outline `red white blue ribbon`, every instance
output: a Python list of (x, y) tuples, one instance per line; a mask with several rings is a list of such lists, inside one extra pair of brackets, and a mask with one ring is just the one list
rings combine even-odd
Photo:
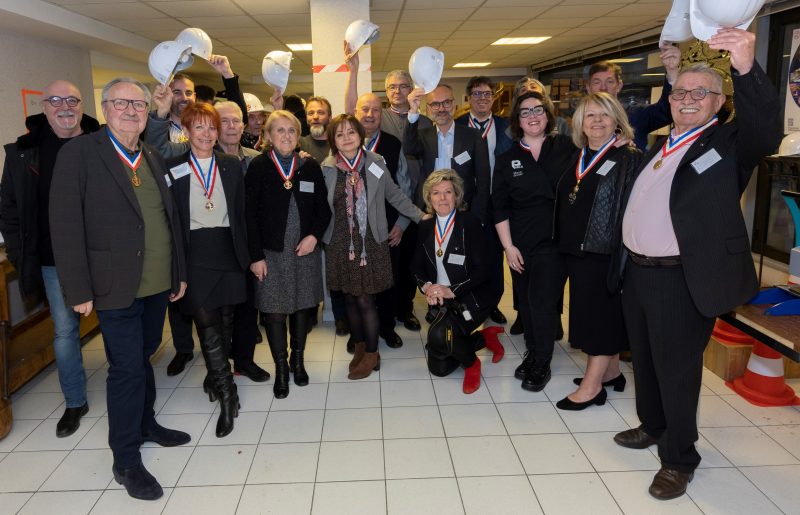
[(120, 159), (135, 172), (141, 164), (142, 158), (142, 151), (140, 150), (134, 153), (133, 158), (130, 158), (128, 153), (117, 139), (113, 135), (110, 130), (106, 130), (116, 151)]
[(211, 161), (207, 172), (203, 171), (195, 155), (190, 150), (190, 161), (189, 163), (195, 175), (203, 187), (206, 194), (207, 199), (211, 199), (215, 185), (218, 172), (214, 154), (212, 154)]
[(585, 163), (585, 157), (587, 150), (587, 146), (582, 149), (576, 166), (575, 173), (578, 185), (583, 177), (592, 170), (592, 169), (610, 149), (616, 140), (616, 135), (612, 135), (611, 139), (602, 146), (588, 163)]
[(488, 122), (484, 128), (482, 129), (480, 123), (471, 116), (468, 116), (468, 123), (469, 127), (479, 130), (482, 130), (482, 135), (482, 139), (486, 139), (493, 125), (493, 118), (491, 115), (488, 119)]
[(284, 182), (290, 181), (293, 177), (298, 167), (298, 162), (296, 153), (292, 152), (292, 159), (288, 174), (275, 153), (273, 148), (270, 152), (270, 157), (277, 169)]
[(453, 209), (445, 221), (444, 228), (440, 225), (438, 215), (436, 220), (435, 233), (436, 242), (439, 250), (443, 250), (442, 247), (450, 232), (451, 232), (455, 222), (454, 215), (457, 210)]

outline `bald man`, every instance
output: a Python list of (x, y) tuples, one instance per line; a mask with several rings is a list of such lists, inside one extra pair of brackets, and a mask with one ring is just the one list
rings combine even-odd
[[(386, 201), (387, 224), (391, 229), (388, 240), (392, 265), (393, 279), (393, 287), (378, 294), (376, 300), (380, 322), (380, 335), (390, 348), (400, 348), (403, 343), (401, 338), (395, 331), (395, 315), (409, 311), (416, 292), (416, 284), (411, 274), (409, 265), (410, 261), (409, 251), (413, 251), (413, 247), (416, 237), (408, 232), (410, 220), (400, 214)], [(409, 198), (412, 198), (411, 182), (408, 173), (407, 163), (400, 140), (381, 129), (382, 115), (382, 102), (374, 93), (366, 93), (357, 98), (354, 116), (361, 122), (365, 130), (365, 148), (384, 157), (392, 178)]]
[(0, 230), (5, 240), (8, 257), (19, 274), (19, 286), (23, 299), (29, 307), (40, 303), (46, 294), (55, 328), (54, 350), (61, 390), (65, 398), (66, 410), (57, 424), (56, 433), (59, 438), (69, 436), (78, 429), (81, 417), (88, 412), (86, 393), (86, 379), (80, 347), (79, 328), (79, 315), (65, 304), (56, 272), (49, 227), (49, 195), (54, 166), (58, 152), (67, 141), (81, 134), (99, 130), (98, 120), (84, 114), (81, 93), (75, 85), (63, 80), (58, 80), (46, 87), (42, 101), (43, 113), (30, 116), (25, 121), (28, 132), (19, 137), (16, 142), (5, 145), (5, 161), (0, 189)]

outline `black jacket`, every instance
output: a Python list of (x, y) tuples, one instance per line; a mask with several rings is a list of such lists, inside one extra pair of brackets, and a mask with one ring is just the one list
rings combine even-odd
[[(5, 241), (8, 258), (19, 273), (19, 288), (24, 300), (29, 306), (38, 304), (44, 297), (39, 258), (36, 250), (39, 238), (38, 216), (40, 212), (38, 202), (37, 185), (39, 174), (39, 147), (46, 132), (50, 130), (46, 117), (43, 113), (30, 116), (26, 119), (26, 126), (29, 132), (19, 137), (16, 142), (5, 145), (5, 161), (0, 189), (0, 230)], [(96, 119), (84, 114), (81, 120), (80, 126), (84, 133), (96, 132), (100, 127)]]
[[(495, 294), (489, 281), (489, 268), (483, 228), (478, 218), (469, 212), (460, 211), (455, 214), (455, 221), (449, 241), (443, 257), (444, 267), (451, 282), (450, 288), (456, 296), (456, 300), (462, 303), (472, 312), (476, 313), (489, 307), (495, 298)], [(434, 234), (436, 221), (435, 217), (420, 222), (418, 228), (418, 239), (412, 267), (420, 291), (427, 282), (436, 283), (437, 276)], [(464, 264), (455, 264), (449, 261), (452, 254), (464, 256)]]
[[(236, 257), (243, 270), (248, 270), (250, 263), (248, 252), (245, 213), (245, 202), (244, 179), (242, 175), (240, 162), (233, 156), (215, 150), (214, 154), (216, 163), (218, 167), (218, 178), (222, 184), (228, 212), (228, 216)], [(172, 178), (172, 189), (183, 232), (184, 254), (189, 263), (192, 250), (190, 246), (190, 193), (193, 174), (188, 174), (178, 178)], [(181, 156), (168, 159), (166, 163), (170, 169), (184, 163), (189, 163), (191, 153), (187, 152)], [(203, 249), (193, 249), (197, 251)]]
[(288, 215), (290, 197), (294, 196), (300, 219), (301, 238), (310, 235), (315, 236), (320, 243), (330, 221), (331, 213), (327, 199), (327, 190), (320, 166), (314, 159), (303, 160), (292, 179), (292, 188), (288, 190), (284, 188), (284, 182), (268, 152), (254, 158), (245, 177), (246, 191), (246, 212), (250, 259), (252, 263), (264, 259), (264, 249), (279, 252), (283, 251), (285, 231)]

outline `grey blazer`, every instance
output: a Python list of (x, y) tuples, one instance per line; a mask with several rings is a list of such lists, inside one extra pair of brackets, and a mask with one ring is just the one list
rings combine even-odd
[[(368, 205), (368, 224), (377, 243), (381, 243), (387, 240), (389, 232), (386, 216), (385, 201), (389, 202), (401, 214), (418, 223), (424, 214), (402, 191), (392, 179), (383, 157), (378, 154), (365, 150), (365, 170)], [(336, 156), (330, 156), (322, 162), (322, 170), (328, 193), (329, 208), (333, 211), (333, 199), (337, 176), (340, 172), (336, 167)], [(335, 217), (332, 217), (323, 237), (324, 244), (330, 243), (333, 231)], [(382, 172), (379, 177), (372, 171), (379, 168)]]

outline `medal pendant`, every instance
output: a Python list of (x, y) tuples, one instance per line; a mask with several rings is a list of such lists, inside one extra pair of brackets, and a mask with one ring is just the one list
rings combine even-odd
[(349, 180), (350, 184), (354, 186), (356, 184), (356, 180), (357, 180), (355, 175), (354, 175), (349, 178)]
[(286, 190), (290, 190), (292, 188), (293, 184), (291, 180), (286, 180), (285, 182), (284, 180), (283, 186)]
[(572, 205), (575, 203), (577, 196), (576, 192), (574, 190), (568, 194), (568, 202), (571, 206)]
[(437, 250), (436, 254), (438, 257), (442, 257), (444, 253), (442, 249), (441, 248)]
[(663, 163), (662, 159), (660, 159), (654, 163), (653, 168), (655, 170), (656, 170), (660, 169)]
[(213, 211), (214, 207), (214, 203), (210, 200), (208, 200), (205, 205), (205, 209), (209, 211)]
[(138, 187), (141, 186), (141, 181), (139, 177), (136, 173), (134, 173), (131, 179), (131, 181), (134, 187)]

